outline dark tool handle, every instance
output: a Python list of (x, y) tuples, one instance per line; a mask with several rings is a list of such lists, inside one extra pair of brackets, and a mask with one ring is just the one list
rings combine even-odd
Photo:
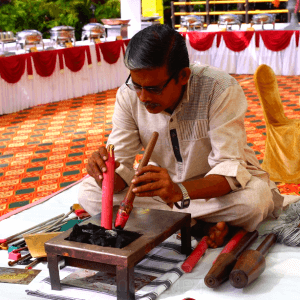
[(269, 249), (276, 243), (277, 237), (274, 233), (270, 233), (259, 246), (256, 250), (258, 251), (264, 256), (268, 253)]
[(246, 249), (258, 238), (258, 234), (259, 235), (257, 230), (256, 230), (252, 232), (249, 232), (242, 238), (238, 244), (230, 253), (236, 257), (236, 258)]
[[(115, 220), (115, 225), (114, 223), (115, 228), (122, 229), (124, 228), (126, 224), (133, 207), (133, 203), (135, 196), (135, 195), (132, 191), (135, 186), (132, 182), (129, 187), (128, 191), (124, 199), (121, 203)], [(153, 132), (153, 133), (148, 144), (146, 148), (142, 159), (138, 167), (138, 172), (142, 168), (148, 164), (150, 158), (157, 141), (158, 137), (158, 132)]]
[[(147, 166), (148, 163), (152, 153), (157, 141), (159, 133), (154, 131), (149, 142), (146, 148), (145, 147), (145, 151), (140, 163), (139, 164), (137, 171), (140, 171), (143, 167)], [(132, 182), (124, 199), (127, 205), (127, 203), (131, 203), (134, 201), (135, 195), (132, 191), (135, 186)]]

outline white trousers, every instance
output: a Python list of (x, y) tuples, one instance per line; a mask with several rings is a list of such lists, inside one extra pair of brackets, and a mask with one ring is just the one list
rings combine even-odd
[[(224, 221), (229, 225), (241, 227), (248, 231), (253, 231), (257, 228), (258, 224), (264, 220), (267, 216), (272, 216), (275, 207), (274, 202), (274, 197), (281, 201), (281, 205), (277, 203), (277, 208), (282, 205), (283, 197), (275, 191), (271, 190), (267, 182), (253, 175), (244, 189), (235, 191), (223, 196), (216, 198), (191, 200), (190, 207), (180, 210), (175, 207), (172, 209), (159, 197), (135, 197), (133, 205), (136, 207), (165, 210), (173, 210), (179, 212), (190, 213), (192, 218), (197, 218), (207, 222), (214, 223)], [(82, 181), (80, 188), (78, 202), (92, 216), (101, 212), (101, 206), (102, 192), (93, 177), (88, 177)], [(114, 195), (113, 205), (120, 205), (126, 194), (128, 188), (120, 193)]]

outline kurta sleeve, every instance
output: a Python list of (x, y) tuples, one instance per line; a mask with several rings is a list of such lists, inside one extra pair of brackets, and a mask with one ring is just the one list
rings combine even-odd
[(116, 173), (118, 173), (129, 186), (134, 175), (133, 164), (136, 156), (139, 152), (141, 150), (142, 146), (139, 134), (138, 128), (135, 121), (133, 116), (133, 112), (131, 94), (127, 90), (126, 86), (122, 86), (118, 91), (116, 97), (116, 101), (113, 115), (112, 119), (112, 123), (113, 127), (108, 139), (107, 144), (113, 144), (115, 147), (114, 152), (116, 161), (120, 162), (120, 166), (116, 169)]
[(208, 133), (211, 143), (212, 149), (208, 157), (208, 163), (212, 169), (206, 174), (206, 176), (214, 174), (225, 176), (230, 185), (233, 190), (244, 188), (252, 176), (246, 168), (247, 164), (245, 154), (245, 147), (247, 142), (246, 133), (244, 126), (244, 119), (247, 108), (247, 101), (241, 87), (237, 83), (227, 88), (218, 98), (212, 100), (209, 112), (209, 129)]

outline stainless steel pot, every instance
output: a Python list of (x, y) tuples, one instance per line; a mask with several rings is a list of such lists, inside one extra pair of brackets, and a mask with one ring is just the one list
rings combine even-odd
[(23, 30), (25, 31), (18, 32), (16, 35), (16, 44), (21, 46), (21, 49), (25, 49), (26, 51), (27, 46), (31, 47), (35, 46), (39, 44), (42, 44), (44, 50), (44, 46), (42, 33), (36, 30)]
[(262, 30), (264, 30), (264, 24), (273, 24), (273, 29), (275, 29), (275, 14), (256, 14), (258, 15), (254, 15), (251, 21), (251, 26), (252, 28), (253, 24), (261, 24), (262, 26)]
[(65, 46), (65, 43), (73, 42), (74, 47), (75, 45), (75, 40), (76, 42), (75, 35), (75, 28), (70, 26), (66, 26), (62, 25), (63, 26), (57, 26), (51, 29), (50, 32), (50, 40), (54, 42), (57, 47), (57, 45), (64, 46)]
[(91, 41), (93, 39), (100, 39), (101, 36), (104, 36), (106, 39), (106, 35), (105, 28), (102, 24), (98, 23), (88, 23), (90, 24), (86, 24), (82, 29), (82, 35), (81, 39), (84, 40), (87, 38), (87, 39)]
[(241, 21), (240, 16), (231, 14), (227, 14), (225, 15), (220, 15), (219, 17), (218, 24), (218, 28), (221, 25), (225, 25), (227, 30), (228, 26), (229, 25), (239, 25), (239, 29), (241, 29)]
[(9, 32), (11, 31), (7, 32), (0, 32), (0, 44), (2, 44), (2, 52), (4, 52), (4, 46), (7, 42), (8, 43), (16, 42), (16, 38), (14, 36), (13, 32)]
[(181, 16), (181, 27), (186, 28), (187, 28), (188, 31), (192, 31), (197, 29), (195, 28), (199, 28), (203, 29), (204, 17), (204, 16), (189, 15), (187, 16)]

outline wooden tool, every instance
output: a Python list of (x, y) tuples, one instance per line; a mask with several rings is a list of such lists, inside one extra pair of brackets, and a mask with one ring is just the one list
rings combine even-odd
[[(133, 207), (133, 203), (135, 196), (135, 195), (132, 191), (135, 186), (134, 184), (131, 184), (125, 197), (123, 201), (121, 202), (119, 210), (116, 217), (115, 223), (114, 225), (116, 229), (123, 229), (125, 226)], [(138, 171), (148, 164), (150, 158), (156, 143), (159, 135), (157, 132), (153, 132), (153, 133), (149, 142), (145, 150), (144, 155), (138, 167)]]
[(247, 286), (261, 275), (265, 269), (266, 265), (265, 257), (270, 249), (276, 242), (277, 237), (274, 233), (270, 233), (259, 246), (256, 250), (247, 250), (242, 253), (230, 274), (229, 278), (231, 285), (237, 288), (243, 288)]
[(206, 236), (204, 236), (190, 255), (184, 262), (181, 267), (182, 270), (186, 273), (187, 273), (191, 272), (194, 267), (200, 259), (205, 253), (208, 247), (207, 242), (208, 237)]
[(107, 169), (107, 171), (103, 173), (102, 192), (102, 205), (101, 222), (101, 226), (108, 230), (112, 229), (113, 204), (114, 181), (115, 164), (114, 151), (114, 146), (109, 144), (107, 148), (108, 152), (108, 158), (106, 162), (105, 162)]
[(217, 259), (206, 276), (204, 281), (207, 286), (211, 288), (215, 288), (228, 279), (229, 275), (235, 264), (239, 255), (246, 249), (256, 240), (258, 236), (258, 232), (256, 230), (253, 232), (249, 232), (245, 235), (243, 237), (232, 251), (228, 253), (222, 253)]

